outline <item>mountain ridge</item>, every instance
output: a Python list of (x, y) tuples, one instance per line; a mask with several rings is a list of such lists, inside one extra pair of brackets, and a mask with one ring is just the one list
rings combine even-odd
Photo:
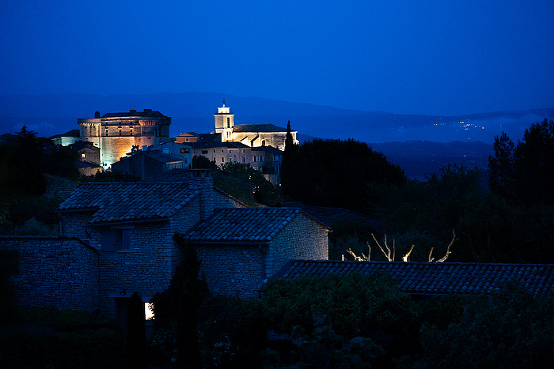
[(0, 133), (14, 132), (24, 125), (46, 136), (62, 133), (75, 128), (77, 119), (94, 117), (94, 112), (120, 112), (150, 108), (172, 117), (171, 135), (175, 136), (183, 132), (211, 132), (213, 128), (213, 115), (224, 98), (235, 115), (235, 124), (251, 124), (270, 123), (284, 127), (290, 119), (293, 129), (303, 134), (326, 139), (355, 139), (359, 141), (380, 143), (398, 141), (434, 141), (439, 142), (462, 141), (479, 141), (492, 143), (495, 136), (505, 132), (515, 141), (521, 138), (525, 129), (535, 122), (541, 121), (545, 118), (554, 119), (554, 108), (517, 110), (448, 116), (436, 115), (397, 114), (380, 111), (366, 111), (338, 108), (329, 106), (256, 97), (242, 97), (222, 93), (202, 92), (108, 95), (99, 95), (83, 93), (34, 95), (0, 95)]

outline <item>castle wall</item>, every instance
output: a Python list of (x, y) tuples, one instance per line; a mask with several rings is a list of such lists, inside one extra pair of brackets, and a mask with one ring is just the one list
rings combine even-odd
[(160, 142), (160, 137), (169, 137), (169, 128), (172, 118), (161, 115), (158, 111), (153, 113), (150, 109), (145, 109), (144, 113), (138, 113), (133, 110), (128, 113), (122, 114), (108, 114), (102, 118), (82, 119), (78, 119), (81, 140), (91, 142), (101, 150), (101, 165), (106, 168), (130, 152), (135, 145), (139, 147), (155, 145)]
[(15, 286), (19, 303), (25, 306), (48, 306), (62, 309), (85, 310), (94, 313), (99, 307), (98, 290), (99, 255), (98, 251), (78, 239), (61, 237), (23, 236), (16, 237), (0, 236), (0, 250), (19, 250), (19, 273), (11, 277), (12, 282)]

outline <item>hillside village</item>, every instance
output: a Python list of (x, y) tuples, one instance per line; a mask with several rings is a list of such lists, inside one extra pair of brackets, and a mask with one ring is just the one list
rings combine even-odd
[[(215, 185), (210, 168), (193, 168), (193, 158), (203, 157), (216, 166), (238, 163), (254, 170), (277, 188), (289, 185), (292, 178), (281, 175), (285, 169), (300, 179), (302, 168), (290, 170), (290, 155), (295, 155), (294, 163), (308, 167), (301, 159), (303, 147), (298, 148), (297, 131), (268, 124), (252, 125), (235, 124), (234, 115), (224, 101), (214, 115), (214, 131), (210, 133), (183, 133), (174, 138), (168, 137), (171, 118), (147, 108), (142, 112), (108, 113), (78, 120), (79, 131), (53, 137), (53, 141), (61, 147), (71, 147), (77, 154), (79, 174), (89, 176), (104, 172), (116, 172), (135, 176), (141, 180), (130, 182), (82, 182), (61, 197), (56, 210), (59, 221), (58, 235), (0, 235), (0, 251), (16, 250), (19, 256), (17, 272), (13, 272), (10, 279), (17, 293), (17, 302), (23, 306), (51, 307), (62, 310), (81, 310), (115, 319), (124, 331), (129, 329), (129, 311), (133, 295), (140, 295), (144, 319), (157, 308), (149, 303), (175, 283), (176, 273), (192, 249), (200, 262), (197, 276), (212, 294), (248, 300), (252, 298), (264, 300), (264, 291), (275, 283), (293, 283), (308, 275), (321, 280), (354, 272), (366, 276), (380, 275), (379, 271), (393, 277), (402, 293), (415, 299), (434, 296), (501, 293), (506, 283), (517, 281), (534, 296), (542, 296), (554, 291), (554, 270), (552, 264), (480, 261), (463, 262), (463, 252), (454, 248), (457, 262), (444, 261), (450, 253), (450, 245), (441, 263), (430, 257), (424, 262), (407, 262), (411, 251), (387, 242), (385, 221), (372, 218), (380, 213), (365, 214), (325, 203), (315, 204), (311, 198), (302, 203), (301, 193), (278, 206), (250, 206)], [(384, 244), (376, 243), (389, 261), (374, 261), (370, 246), (368, 255), (359, 256), (366, 250), (352, 248), (353, 238), (368, 230), (384, 237)], [(463, 196), (481, 178), (463, 168), (455, 168), (434, 178), (436, 187), (446, 185), (446, 175), (470, 181), (466, 188), (450, 187), (441, 196)], [(406, 183), (398, 168), (391, 168), (389, 183)], [(385, 209), (382, 202), (391, 190), (377, 185), (373, 189), (383, 197), (374, 203)], [(345, 225), (359, 227), (346, 238), (340, 238)], [(287, 139), (296, 149), (295, 154), (286, 153)], [(342, 257), (337, 256), (335, 248), (342, 243)], [(345, 260), (348, 247), (355, 260)], [(421, 252), (424, 245), (418, 243), (416, 253)], [(385, 341), (377, 339), (378, 344), (386, 347)], [(400, 202), (403, 195), (392, 195)], [(399, 338), (391, 333), (394, 343)], [(433, 186), (433, 177), (426, 185)], [(326, 142), (314, 142), (314, 147)], [(324, 165), (334, 165), (330, 159)]]
[[(145, 109), (141, 113), (134, 110), (124, 113), (108, 113), (101, 116), (99, 112), (95, 112), (95, 118), (78, 119), (79, 129), (52, 137), (53, 141), (58, 144), (75, 148), (80, 155), (79, 171), (84, 175), (93, 175), (102, 170), (120, 171), (145, 178), (159, 172), (172, 169), (191, 169), (193, 156), (204, 156), (217, 165), (233, 162), (245, 164), (262, 173), (266, 179), (275, 185), (279, 184), (279, 173), (287, 129), (270, 124), (235, 124), (234, 115), (224, 101), (214, 115), (214, 130), (210, 133), (196, 133), (192, 132), (182, 133), (173, 138), (168, 137), (171, 118), (151, 109)], [(296, 131), (290, 130), (293, 141), (297, 145)]]

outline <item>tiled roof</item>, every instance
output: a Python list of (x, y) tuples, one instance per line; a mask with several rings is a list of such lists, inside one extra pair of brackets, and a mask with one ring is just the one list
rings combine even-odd
[(162, 163), (167, 163), (182, 162), (183, 158), (180, 156), (172, 154), (166, 153), (164, 153), (158, 150), (150, 150), (146, 151), (140, 151), (132, 155), (143, 155), (151, 158)]
[(188, 203), (198, 192), (192, 189), (185, 183), (155, 183), (129, 182), (113, 183), (91, 182), (82, 184), (59, 206), (58, 211), (91, 210), (96, 210), (91, 223), (103, 223), (161, 219), (168, 218)]
[(460, 294), (477, 292), (482, 293), (488, 293), (498, 290), (502, 283), (515, 279), (523, 284), (534, 293), (543, 293), (554, 292), (554, 265), (538, 264), (503, 264), (481, 263), (453, 263), (445, 262), (439, 263), (417, 262), (368, 262), (346, 261), (309, 261), (295, 260), (288, 263), (276, 274), (275, 278), (293, 279), (303, 275), (324, 276), (331, 273), (342, 274), (353, 272), (368, 274), (378, 271), (383, 271), (388, 273), (397, 280), (400, 289), (411, 294)]
[(202, 134), (197, 134), (198, 142), (212, 142), (219, 143), (222, 141), (221, 134), (222, 133), (204, 133)]
[(216, 141), (199, 141), (197, 142), (192, 142), (186, 143), (190, 146), (194, 148), (208, 148), (206, 149), (215, 148), (229, 148), (246, 149), (250, 149), (250, 146), (245, 145), (239, 142), (228, 141), (224, 142)]
[(71, 130), (65, 133), (61, 134), (57, 134), (50, 137), (48, 138), (52, 139), (60, 137), (75, 137), (79, 138), (80, 136), (80, 130), (78, 129), (74, 130)]
[(125, 117), (138, 117), (136, 116), (143, 117), (165, 117), (163, 114), (158, 111), (153, 111), (149, 109), (145, 109), (144, 111), (135, 111), (125, 112), (111, 113), (107, 113), (102, 116), (102, 118)]
[(230, 208), (228, 209), (221, 209), (215, 213), (209, 218), (182, 235), (182, 240), (200, 243), (208, 243), (231, 242), (241, 243), (260, 242), (268, 242), (301, 212), (299, 209), (287, 208)]
[(286, 128), (279, 127), (272, 124), (244, 124), (242, 125), (234, 125), (233, 127), (233, 131), (236, 132), (287, 132)]
[(184, 182), (188, 183), (192, 180), (190, 179), (195, 176), (195, 173), (199, 173), (203, 172), (208, 173), (211, 171), (208, 169), (190, 169), (176, 168), (173, 169), (154, 174), (153, 175), (143, 179), (139, 182), (163, 182), (167, 183), (174, 182)]
[(378, 233), (385, 234), (385, 226), (383, 221), (376, 220), (359, 213), (340, 208), (307, 205), (300, 202), (284, 202), (280, 205), (290, 207), (296, 207), (301, 209), (329, 227), (333, 227), (334, 224), (339, 221), (348, 221), (361, 223), (373, 227)]
[(252, 147), (251, 150), (252, 151), (261, 151), (268, 152), (274, 154), (283, 154), (283, 151), (271, 146), (260, 146), (256, 147)]

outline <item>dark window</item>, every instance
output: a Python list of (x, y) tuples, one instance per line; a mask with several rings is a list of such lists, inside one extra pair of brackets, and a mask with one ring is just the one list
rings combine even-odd
[(102, 250), (105, 251), (115, 251), (115, 243), (114, 234), (113, 230), (109, 228), (106, 228), (101, 230), (101, 242)]
[(208, 150), (202, 150), (202, 154), (208, 154)]
[(130, 233), (131, 233), (129, 229), (117, 229), (115, 233), (116, 233), (116, 251), (128, 251), (130, 247)]
[(101, 231), (101, 243), (103, 251), (128, 251), (130, 247), (130, 239), (131, 229), (116, 229), (106, 228)]
[(189, 153), (189, 148), (180, 148), (180, 152), (183, 153)]

